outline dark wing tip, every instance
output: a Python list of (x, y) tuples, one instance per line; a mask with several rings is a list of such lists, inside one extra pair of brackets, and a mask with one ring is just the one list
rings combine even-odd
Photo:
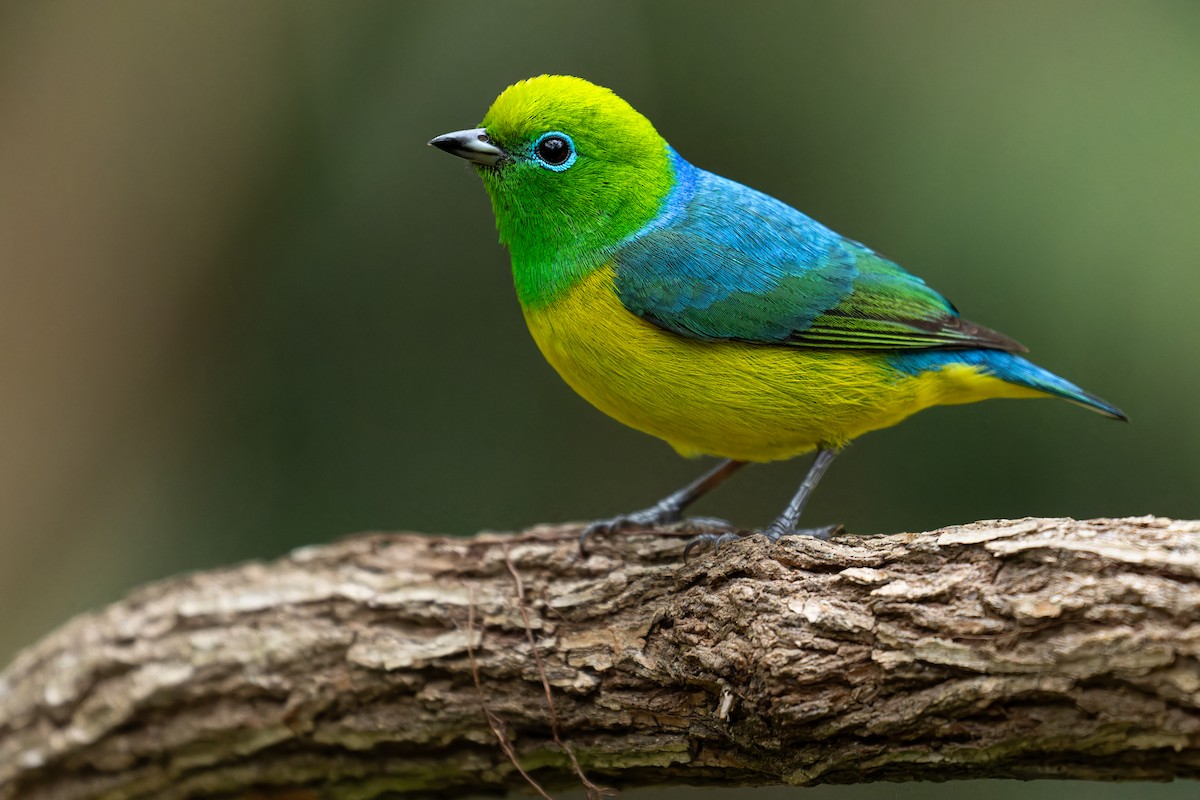
[(960, 317), (954, 317), (944, 323), (944, 330), (953, 331), (961, 335), (964, 340), (963, 344), (968, 345), (1002, 350), (1017, 354), (1024, 354), (1029, 352), (1028, 348), (1014, 339), (999, 332)]

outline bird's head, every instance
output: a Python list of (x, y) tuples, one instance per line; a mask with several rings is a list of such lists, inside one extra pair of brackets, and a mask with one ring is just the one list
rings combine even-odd
[(675, 180), (668, 146), (649, 121), (613, 92), (576, 77), (545, 75), (516, 83), (501, 93), (485, 116), (480, 127), (439, 136), (429, 144), (475, 163), (491, 199), (502, 241), (511, 248), (516, 269), (523, 262), (548, 263), (582, 258), (599, 252), (642, 227), (656, 215)]

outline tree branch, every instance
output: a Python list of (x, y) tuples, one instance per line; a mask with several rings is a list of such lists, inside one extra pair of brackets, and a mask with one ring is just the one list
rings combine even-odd
[(74, 619), (20, 656), (0, 677), (0, 798), (179, 798), (284, 793), (291, 797), (451, 796), (527, 786), (520, 770), (547, 788), (587, 785), (820, 783), (973, 777), (1162, 779), (1200, 775), (1200, 523), (1138, 518), (1081, 522), (1059, 519), (983, 522), (929, 533), (782, 542), (770, 547), (758, 536), (681, 563), (681, 532), (644, 532), (602, 540), (586, 561), (576, 555), (577, 527), (542, 527), (520, 534), (457, 539), (415, 535), (369, 535), (299, 551), (284, 559), (191, 575), (149, 586), (105, 610)]

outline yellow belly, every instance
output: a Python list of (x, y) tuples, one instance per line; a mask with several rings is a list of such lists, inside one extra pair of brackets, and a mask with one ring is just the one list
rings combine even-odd
[(712, 455), (750, 461), (767, 461), (792, 457), (822, 446), (838, 447), (868, 431), (889, 426), (930, 405), (970, 402), (995, 397), (1033, 397), (1041, 394), (979, 373), (974, 367), (955, 365), (917, 376), (908, 376), (889, 366), (885, 355), (861, 351), (822, 350), (802, 347), (700, 341), (670, 333), (626, 311), (614, 291), (612, 270), (608, 266), (590, 274), (550, 307), (524, 311), (529, 328), (544, 356), (574, 390), (602, 411), (629, 426), (667, 441), (683, 455)]

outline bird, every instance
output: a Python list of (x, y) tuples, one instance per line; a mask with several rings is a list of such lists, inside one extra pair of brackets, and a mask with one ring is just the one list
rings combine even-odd
[[(578, 537), (581, 551), (596, 534), (682, 522), (685, 508), (746, 465), (816, 454), (790, 504), (761, 532), (771, 543), (788, 536), (831, 537), (842, 526), (800, 527), (801, 515), (813, 490), (843, 447), (866, 432), (892, 426), (924, 408), (999, 398), (1059, 397), (1113, 419), (1128, 420), (1119, 408), (1025, 359), (1026, 348), (1010, 337), (963, 318), (953, 304), (919, 278), (864, 245), (839, 234), (784, 202), (689, 163), (661, 136), (649, 120), (611, 90), (574, 76), (542, 75), (517, 82), (500, 93), (477, 127), (436, 136), (428, 144), (472, 163), (490, 198), (500, 241), (510, 252), (515, 289), (530, 334), (545, 358), (572, 389), (601, 411), (632, 428), (664, 440), (684, 457), (716, 456), (721, 462), (697, 479), (647, 508), (593, 522)], [(717, 520), (684, 547), (720, 546), (752, 533)]]

